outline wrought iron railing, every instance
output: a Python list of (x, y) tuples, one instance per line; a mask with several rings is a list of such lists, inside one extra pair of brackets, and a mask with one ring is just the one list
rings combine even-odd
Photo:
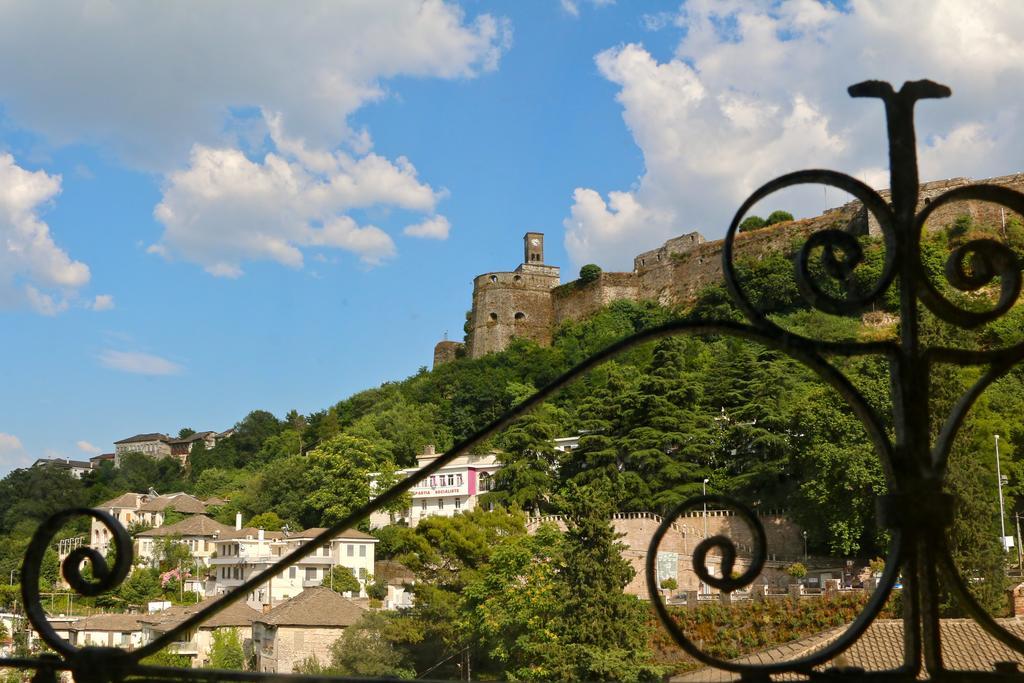
[[(745, 680), (767, 680), (776, 673), (831, 680), (859, 680), (869, 675), (880, 680), (912, 680), (923, 675), (939, 680), (1023, 679), (1006, 667), (974, 672), (952, 671), (944, 667), (939, 625), (939, 577), (985, 633), (1023, 655), (1024, 642), (998, 624), (972, 596), (951, 555), (946, 533), (951, 520), (951, 496), (942, 490), (951, 447), (968, 410), (988, 386), (1011, 370), (1024, 354), (1024, 343), (994, 351), (922, 346), (919, 303), (944, 322), (972, 329), (1004, 315), (1017, 300), (1021, 287), (1020, 263), (1005, 243), (977, 238), (954, 250), (946, 265), (946, 279), (955, 290), (973, 291), (999, 280), (999, 302), (986, 312), (962, 310), (945, 298), (927, 277), (921, 261), (921, 236), (926, 219), (939, 207), (962, 200), (988, 201), (1024, 216), (1024, 194), (1000, 186), (976, 185), (952, 189), (917, 211), (919, 186), (913, 113), (917, 100), (949, 97), (949, 88), (929, 81), (907, 82), (898, 92), (885, 82), (869, 81), (848, 88), (851, 96), (882, 99), (888, 128), (892, 204), (860, 180), (828, 170), (799, 171), (772, 180), (753, 193), (738, 209), (723, 244), (725, 284), (748, 322), (674, 322), (636, 334), (592, 356), (425, 467), (350, 514), (301, 547), (145, 645), (130, 652), (115, 648), (73, 647), (49, 625), (40, 599), (39, 580), (44, 554), (60, 528), (75, 516), (90, 516), (111, 530), (117, 553), (112, 567), (99, 552), (85, 546), (72, 550), (62, 564), (63, 575), (75, 591), (91, 597), (118, 586), (127, 577), (132, 560), (132, 541), (121, 524), (103, 510), (75, 508), (51, 516), (36, 532), (25, 555), (21, 581), (23, 602), (31, 624), (55, 655), (33, 659), (2, 658), (0, 666), (33, 670), (37, 680), (54, 680), (60, 671), (71, 671), (77, 681), (117, 681), (126, 679), (261, 680), (279, 676), (255, 672), (188, 670), (146, 665), (141, 660), (180, 640), (214, 614), (242, 598), (373, 512), (394, 502), (428, 476), (492, 436), (590, 370), (630, 348), (657, 339), (680, 334), (730, 335), (759, 343), (797, 359), (839, 392), (862, 422), (882, 464), (889, 492), (879, 499), (879, 521), (891, 532), (887, 560), (879, 585), (864, 608), (843, 634), (812, 654), (788, 662), (745, 664), (713, 658), (686, 637), (663, 603), (654, 577), (658, 546), (673, 523), (687, 511), (708, 504), (731, 508), (751, 528), (755, 543), (748, 568), (736, 577), (732, 573), (738, 547), (726, 536), (707, 537), (694, 548), (694, 571), (705, 583), (727, 593), (752, 585), (768, 558), (765, 531), (757, 516), (737, 500), (713, 494), (690, 499), (664, 517), (647, 551), (646, 578), (652, 604), (667, 632), (689, 655), (711, 666), (737, 673)], [(781, 328), (753, 305), (737, 276), (734, 254), (739, 222), (757, 202), (782, 189), (805, 184), (825, 184), (853, 194), (878, 222), (884, 239), (885, 257), (883, 271), (868, 293), (835, 297), (812, 278), (811, 261), (818, 254), (825, 274), (845, 283), (865, 255), (859, 242), (850, 232), (831, 228), (812, 233), (795, 259), (795, 276), (801, 293), (814, 308), (833, 314), (851, 315), (866, 311), (898, 282), (900, 326), (895, 341), (833, 342), (811, 339)], [(860, 638), (884, 606), (899, 575), (903, 575), (903, 665), (893, 670), (871, 673), (829, 665)], [(872, 354), (883, 356), (891, 367), (892, 435), (877, 411), (829, 359)], [(929, 375), (937, 362), (981, 367), (980, 377), (957, 401), (933, 444), (930, 438)], [(721, 576), (708, 573), (706, 560), (713, 551), (720, 556)], [(94, 580), (82, 576), (81, 564), (88, 559)], [(295, 680), (320, 680), (310, 676), (289, 676)]]

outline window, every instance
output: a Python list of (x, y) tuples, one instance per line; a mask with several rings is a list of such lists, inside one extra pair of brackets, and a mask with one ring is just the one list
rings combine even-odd
[(491, 321), (496, 321), (498, 320), (498, 316), (496, 312), (491, 312), (489, 315)]
[(496, 283), (498, 281), (498, 277), (495, 275), (491, 275), (490, 278), (489, 278), (492, 283)]
[(366, 546), (364, 545), (360, 545), (359, 548), (359, 556), (362, 557), (366, 557)]
[(421, 501), (421, 509), (424, 511), (426, 511), (427, 507), (427, 502), (425, 499)]
[(430, 476), (429, 479), (429, 484), (432, 488), (436, 486), (436, 477), (434, 476)]
[(444, 500), (439, 498), (438, 501), (438, 509), (443, 509), (444, 507)]
[(348, 557), (353, 557), (354, 555), (354, 546), (351, 544), (347, 544), (346, 549), (346, 553)]
[(323, 546), (322, 549), (322, 555), (327, 558), (330, 554), (330, 550), (328, 546)]
[(452, 474), (448, 474), (447, 477), (448, 482), (447, 482), (449, 486), (454, 486), (455, 484), (455, 476)]
[(454, 506), (457, 510), (461, 508), (461, 498), (455, 498), (454, 501)]
[(293, 566), (289, 568), (289, 578), (291, 579), (295, 579), (296, 577), (297, 572), (297, 568)]
[(131, 634), (130, 632), (120, 632), (120, 645), (126, 645), (130, 644)]
[(315, 581), (317, 577), (317, 568), (307, 567), (305, 570), (305, 581)]
[(458, 487), (463, 485), (463, 476), (460, 472), (460, 474), (456, 475), (456, 479)]
[(526, 316), (524, 312), (518, 311), (520, 312), (516, 312), (514, 316), (515, 320), (523, 320), (527, 317)]

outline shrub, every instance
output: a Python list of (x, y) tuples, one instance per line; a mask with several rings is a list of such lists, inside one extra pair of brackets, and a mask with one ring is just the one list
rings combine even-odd
[(776, 210), (771, 213), (766, 220), (765, 225), (771, 225), (782, 222), (792, 221), (794, 218), (792, 214), (786, 211), (780, 210)]
[(676, 579), (670, 577), (663, 579), (660, 583), (660, 588), (668, 590), (675, 590), (679, 587)]
[(785, 571), (788, 575), (797, 580), (801, 579), (807, 575), (807, 569), (803, 563), (795, 562), (787, 567)]
[(766, 223), (762, 217), (754, 215), (752, 215), (745, 218), (740, 224), (738, 228), (738, 232), (744, 232), (756, 230), (765, 227)]
[(587, 264), (582, 266), (579, 273), (579, 278), (582, 284), (587, 284), (596, 280), (600, 277), (602, 270), (597, 264)]

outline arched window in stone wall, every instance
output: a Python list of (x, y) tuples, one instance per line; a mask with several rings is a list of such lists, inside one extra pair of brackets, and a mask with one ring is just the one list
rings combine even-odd
[(526, 316), (525, 312), (519, 311), (514, 314), (514, 316), (515, 320), (520, 321), (525, 320)]
[(497, 275), (492, 275), (494, 274), (490, 275), (490, 280), (492, 283), (496, 283), (498, 280), (498, 279)]
[(491, 321), (496, 321), (498, 320), (498, 316), (496, 312), (491, 312), (489, 316)]

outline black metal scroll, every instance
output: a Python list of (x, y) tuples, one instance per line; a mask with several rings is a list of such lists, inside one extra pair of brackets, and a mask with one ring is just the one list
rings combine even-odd
[[(889, 493), (879, 501), (881, 517), (892, 533), (888, 557), (879, 587), (847, 631), (821, 651), (794, 661), (746, 666), (710, 657), (685, 637), (658, 596), (654, 570), (658, 547), (672, 521), (683, 511), (708, 501), (733, 508), (752, 530), (755, 552), (749, 568), (737, 577), (731, 575), (737, 547), (724, 535), (706, 539), (695, 549), (695, 570), (706, 583), (728, 592), (750, 584), (762, 569), (767, 550), (764, 531), (755, 514), (735, 500), (714, 496), (690, 499), (666, 517), (650, 542), (645, 570), (652, 603), (665, 629), (682, 648), (701, 661), (753, 680), (768, 680), (768, 675), (792, 672), (813, 678), (860, 679), (862, 672), (822, 671), (826, 663), (856, 642), (882, 608), (900, 574), (904, 579), (904, 665), (884, 674), (885, 680), (912, 680), (924, 671), (933, 678), (950, 679), (958, 676), (944, 668), (938, 623), (938, 576), (940, 571), (976, 621), (993, 637), (1024, 654), (1024, 642), (1000, 627), (972, 598), (951, 557), (945, 533), (950, 520), (948, 496), (940, 491), (951, 446), (970, 407), (990, 384), (1011, 370), (1024, 356), (1024, 344), (991, 351), (923, 347), (919, 335), (919, 302), (946, 323), (970, 329), (1004, 315), (1018, 298), (1022, 286), (1019, 261), (1005, 245), (990, 239), (973, 240), (959, 247), (949, 258), (944, 275), (953, 288), (970, 292), (999, 279), (999, 301), (988, 311), (966, 311), (944, 298), (922, 269), (920, 237), (927, 219), (939, 206), (966, 199), (992, 201), (1024, 216), (1024, 195), (1004, 187), (978, 185), (950, 190), (917, 213), (919, 191), (913, 111), (918, 100), (950, 96), (949, 88), (927, 81), (908, 82), (897, 92), (888, 83), (869, 81), (848, 88), (851, 96), (881, 99), (885, 109), (889, 141), (891, 204), (863, 183), (847, 175), (825, 170), (808, 170), (782, 176), (763, 185), (741, 205), (728, 229), (723, 250), (723, 272), (732, 297), (748, 322), (674, 322), (636, 334), (592, 356), (419, 471), (361, 507), (288, 556), (138, 650), (77, 649), (58, 637), (49, 625), (39, 599), (38, 577), (47, 543), (71, 516), (85, 514), (100, 520), (114, 535), (117, 558), (112, 568), (91, 549), (76, 550), (64, 563), (64, 576), (78, 592), (91, 596), (124, 580), (131, 562), (131, 541), (115, 519), (97, 510), (70, 510), (54, 516), (38, 530), (26, 555), (23, 573), (23, 597), (31, 623), (62, 660), (0, 660), (0, 666), (30, 667), (51, 679), (59, 669), (71, 669), (81, 680), (119, 680), (124, 678), (264, 680), (269, 677), (260, 673), (179, 671), (141, 664), (141, 659), (153, 654), (369, 515), (397, 499), (424, 478), (491, 437), (567, 385), (604, 362), (637, 345), (677, 334), (725, 334), (753, 341), (787, 354), (805, 365), (838, 392), (862, 422), (883, 466)], [(753, 205), (780, 189), (810, 183), (829, 185), (851, 193), (879, 223), (886, 254), (880, 278), (865, 292), (837, 296), (815, 279), (812, 264), (819, 258), (821, 274), (847, 285), (864, 256), (859, 242), (846, 232), (829, 228), (812, 234), (796, 256), (794, 274), (800, 292), (810, 305), (829, 313), (844, 315), (861, 313), (899, 284), (900, 322), (898, 341), (832, 342), (807, 338), (779, 327), (753, 305), (737, 275), (734, 257), (739, 223)], [(828, 358), (868, 354), (882, 355), (890, 364), (894, 435), (882, 426), (887, 423)], [(928, 377), (935, 363), (982, 366), (981, 378), (956, 403), (934, 444), (929, 437)], [(703, 561), (713, 549), (723, 557), (723, 576), (711, 576)], [(1004, 672), (974, 672), (959, 679), (1007, 679)], [(87, 558), (96, 581), (83, 578), (78, 567)]]

